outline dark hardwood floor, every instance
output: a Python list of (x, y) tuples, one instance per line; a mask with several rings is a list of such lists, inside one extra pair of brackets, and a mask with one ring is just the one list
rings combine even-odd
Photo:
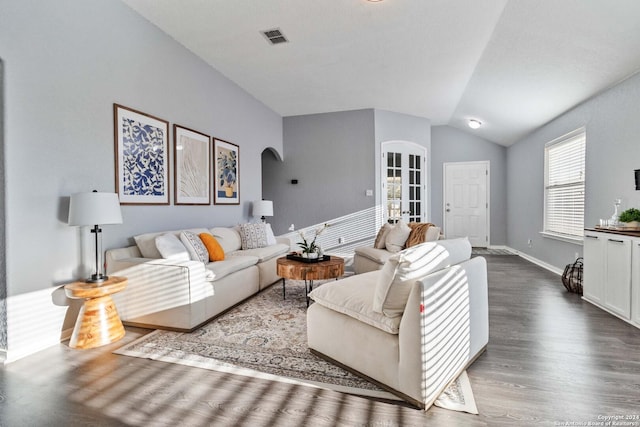
[[(0, 426), (7, 426), (301, 426), (460, 426), (597, 425), (608, 417), (640, 417), (640, 330), (633, 327), (566, 292), (559, 277), (516, 256), (489, 256), (490, 340), (487, 351), (468, 370), (480, 415), (453, 412), (433, 407), (426, 412), (399, 405), (326, 391), (111, 354), (113, 350), (149, 331), (129, 327), (126, 337), (118, 343), (92, 350), (72, 350), (64, 343), (0, 368)], [(640, 426), (640, 419), (622, 419), (627, 425)]]

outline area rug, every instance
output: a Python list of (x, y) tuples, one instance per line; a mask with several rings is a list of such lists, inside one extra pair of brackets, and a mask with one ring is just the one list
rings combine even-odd
[[(400, 399), (364, 379), (338, 367), (311, 353), (308, 348), (306, 334), (306, 306), (303, 282), (287, 280), (286, 301), (282, 295), (282, 285), (278, 283), (241, 304), (204, 326), (191, 333), (185, 333), (157, 330), (115, 351), (118, 354), (167, 362), (265, 379), (323, 388), (346, 393), (395, 401)], [(437, 405), (449, 409), (477, 413), (468, 377), (463, 373), (442, 395)]]

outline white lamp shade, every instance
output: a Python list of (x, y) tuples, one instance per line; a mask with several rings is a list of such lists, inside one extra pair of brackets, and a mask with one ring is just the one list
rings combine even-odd
[(269, 216), (273, 216), (273, 202), (268, 200), (253, 201), (253, 216), (256, 217)]
[(68, 223), (72, 226), (80, 226), (104, 224), (120, 224), (123, 222), (118, 195), (114, 193), (88, 192), (84, 193), (71, 194), (70, 201)]

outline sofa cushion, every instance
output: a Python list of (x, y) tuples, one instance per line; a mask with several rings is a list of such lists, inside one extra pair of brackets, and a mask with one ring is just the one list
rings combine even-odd
[(229, 256), (246, 256), (244, 255), (254, 256), (258, 258), (260, 263), (278, 256), (284, 255), (289, 251), (290, 247), (285, 244), (281, 243), (261, 248), (250, 249), (235, 251), (229, 254)]
[(407, 224), (403, 221), (399, 221), (391, 228), (386, 237), (385, 242), (385, 246), (388, 251), (395, 253), (401, 251), (405, 246), (406, 241), (410, 234), (411, 230)]
[(391, 230), (392, 226), (388, 223), (384, 223), (378, 232), (373, 247), (379, 249), (385, 249), (386, 247), (386, 237), (388, 233)]
[(372, 247), (357, 247), (354, 252), (359, 255), (383, 265), (393, 254), (385, 249), (379, 249)]
[(266, 223), (246, 223), (240, 225), (240, 232), (242, 247), (243, 250), (249, 249), (262, 248), (267, 246), (267, 240)]
[(274, 245), (278, 242), (273, 232), (272, 228), (270, 224), (267, 223), (265, 224), (266, 228), (267, 246)]
[(206, 264), (205, 269), (213, 273), (213, 281), (218, 280), (230, 274), (254, 265), (258, 263), (258, 257), (250, 256), (245, 255), (243, 256), (237, 255), (239, 256), (231, 256), (222, 261), (212, 262)]
[(166, 233), (155, 237), (155, 245), (162, 258), (177, 261), (186, 261), (190, 260), (190, 256), (186, 248), (175, 234), (170, 233)]
[[(147, 233), (135, 236), (134, 235), (134, 240), (144, 258), (153, 258), (158, 259), (162, 257), (156, 246), (155, 239), (157, 236), (169, 233), (174, 234), (178, 237), (182, 230), (176, 230), (174, 231), (168, 231)], [(207, 232), (207, 230), (203, 228), (186, 229), (185, 231), (190, 231), (198, 234), (203, 232)]]
[(180, 233), (180, 239), (181, 241), (187, 249), (192, 260), (201, 262), (206, 263), (209, 261), (209, 254), (204, 244), (197, 234), (189, 231), (185, 231)]
[(338, 312), (349, 316), (383, 331), (393, 334), (398, 334), (401, 317), (388, 317), (373, 310), (374, 295), (380, 272), (376, 271), (345, 278), (337, 281), (333, 281), (322, 284), (310, 293), (310, 297), (317, 303)]
[(218, 242), (214, 236), (208, 233), (202, 233), (198, 235), (205, 246), (209, 255), (209, 261), (221, 261), (225, 259), (225, 254), (223, 249)]
[(224, 250), (225, 254), (241, 249), (241, 240), (240, 236), (239, 229), (235, 227), (215, 227), (210, 230), (211, 234), (215, 237)]
[(386, 262), (380, 273), (373, 303), (373, 309), (390, 317), (401, 316), (404, 310), (413, 283), (431, 273), (441, 269), (461, 262), (470, 258), (471, 252), (471, 244), (467, 238), (457, 238), (459, 239), (442, 240), (435, 242), (429, 242), (408, 248), (390, 257)]

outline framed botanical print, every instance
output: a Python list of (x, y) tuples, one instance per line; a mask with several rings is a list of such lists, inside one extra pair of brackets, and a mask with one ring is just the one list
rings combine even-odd
[(174, 204), (179, 205), (211, 205), (211, 144), (209, 136), (199, 132), (174, 124)]
[(214, 166), (215, 170), (214, 175), (214, 204), (240, 204), (239, 183), (239, 146), (220, 139), (214, 138)]
[(169, 166), (168, 151), (169, 126), (167, 121), (114, 103), (114, 129), (116, 176), (116, 190), (119, 195), (121, 204), (145, 204), (166, 205), (170, 204), (169, 193), (169, 179), (168, 170)]

